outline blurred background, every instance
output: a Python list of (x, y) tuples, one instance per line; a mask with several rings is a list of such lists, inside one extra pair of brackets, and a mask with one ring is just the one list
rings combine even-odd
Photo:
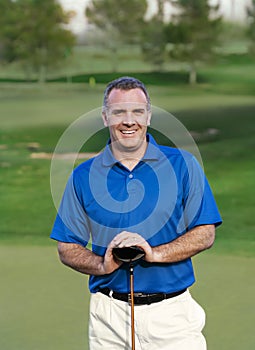
[[(105, 86), (112, 79), (125, 75), (130, 75), (142, 80), (148, 88), (153, 104), (177, 117), (190, 132), (199, 147), (206, 173), (216, 198), (224, 223), (218, 230), (215, 244), (212, 249), (195, 257), (194, 262), (197, 280), (192, 292), (207, 312), (206, 336), (209, 350), (252, 350), (255, 346), (254, 322), (255, 268), (255, 221), (254, 217), (255, 197), (255, 98), (255, 0), (118, 0), (60, 0), (0, 0), (0, 264), (1, 287), (0, 310), (0, 348), (4, 350), (46, 350), (87, 349), (87, 327), (89, 295), (87, 287), (87, 278), (64, 267), (58, 260), (55, 242), (51, 242), (49, 237), (56, 213), (50, 190), (50, 168), (52, 155), (59, 139), (67, 127), (80, 116), (100, 107)], [(107, 140), (107, 132), (103, 131), (92, 136), (84, 146), (77, 164), (101, 149)], [(161, 135), (157, 135), (159, 141), (167, 144), (168, 140)], [(66, 149), (67, 158), (72, 149)]]

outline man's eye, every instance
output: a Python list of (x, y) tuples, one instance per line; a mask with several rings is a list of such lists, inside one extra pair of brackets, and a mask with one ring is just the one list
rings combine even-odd
[(114, 110), (113, 112), (112, 110), (112, 115), (116, 116), (120, 116), (124, 115), (124, 111), (122, 110)]
[(142, 109), (137, 109), (132, 112), (137, 116), (141, 116), (144, 115), (145, 111)]

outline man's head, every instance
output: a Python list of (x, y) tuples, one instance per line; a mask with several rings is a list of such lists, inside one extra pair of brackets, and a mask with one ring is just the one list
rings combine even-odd
[(104, 123), (105, 126), (109, 127), (110, 134), (112, 145), (116, 150), (130, 152), (141, 151), (145, 148), (147, 127), (150, 123), (151, 115), (151, 105), (148, 93), (143, 83), (135, 78), (129, 77), (123, 77), (110, 82), (105, 89), (103, 110), (102, 114)]
[(144, 84), (139, 80), (135, 78), (126, 76), (125, 77), (121, 77), (112, 81), (107, 85), (105, 90), (104, 93), (103, 108), (104, 112), (107, 109), (108, 105), (108, 100), (110, 93), (113, 89), (117, 89), (121, 90), (126, 91), (133, 89), (138, 89), (142, 90), (146, 98), (147, 102), (147, 108), (149, 112), (151, 109), (151, 103), (149, 95), (147, 90)]

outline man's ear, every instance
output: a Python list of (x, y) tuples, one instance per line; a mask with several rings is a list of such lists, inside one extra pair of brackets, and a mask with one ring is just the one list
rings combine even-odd
[(151, 119), (152, 113), (150, 110), (148, 113), (147, 122), (147, 126), (150, 126)]
[(102, 113), (102, 117), (103, 121), (105, 127), (108, 127), (108, 122), (106, 112), (103, 111)]

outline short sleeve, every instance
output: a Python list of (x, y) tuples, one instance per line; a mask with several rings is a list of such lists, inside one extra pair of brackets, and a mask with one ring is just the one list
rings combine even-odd
[(55, 221), (53, 227), (50, 237), (51, 238), (58, 241), (70, 243), (76, 243), (81, 245), (86, 246), (89, 240), (90, 236), (90, 231), (88, 219), (86, 213), (77, 196), (72, 174), (72, 176), (69, 179), (66, 186), (61, 202)]
[(186, 230), (189, 230), (196, 226), (208, 224), (213, 224), (216, 226), (220, 225), (222, 221), (218, 208), (211, 189), (207, 179), (201, 167), (194, 156), (187, 162), (187, 173), (186, 178), (184, 182), (184, 199), (183, 197), (184, 205), (183, 219), (182, 223), (185, 223)]

